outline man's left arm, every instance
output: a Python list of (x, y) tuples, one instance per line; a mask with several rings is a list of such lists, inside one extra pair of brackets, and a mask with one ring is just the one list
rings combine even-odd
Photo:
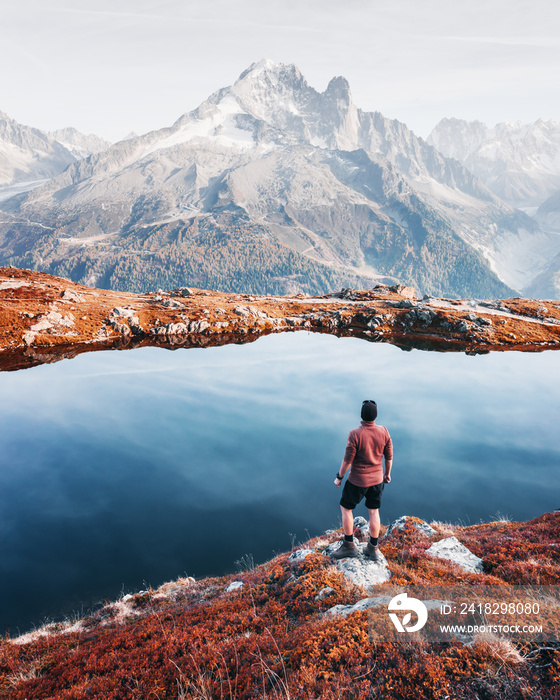
[(391, 472), (393, 460), (393, 448), (392, 441), (387, 430), (387, 441), (384, 448), (384, 456), (385, 466), (384, 473), (383, 482), (388, 484), (391, 480)]

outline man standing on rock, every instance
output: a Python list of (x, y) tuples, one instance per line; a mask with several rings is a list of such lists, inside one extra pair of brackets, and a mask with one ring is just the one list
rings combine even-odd
[[(340, 500), (344, 538), (339, 549), (330, 556), (335, 559), (358, 556), (358, 549), (353, 538), (353, 510), (364, 497), (369, 514), (370, 538), (364, 553), (375, 562), (379, 560), (379, 551), (378, 540), (380, 528), (380, 520), (379, 511), (384, 484), (391, 481), (393, 446), (388, 430), (384, 427), (375, 423), (377, 416), (377, 403), (372, 400), (367, 400), (362, 403), (361, 414), (362, 421), (359, 428), (350, 431), (343, 461), (334, 483), (339, 488), (346, 472), (351, 469)], [(383, 457), (385, 461), (385, 468), (383, 471)]]

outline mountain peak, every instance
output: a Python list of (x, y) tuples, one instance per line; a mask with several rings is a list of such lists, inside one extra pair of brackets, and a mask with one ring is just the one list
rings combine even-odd
[(346, 78), (342, 76), (334, 76), (330, 81), (326, 89), (326, 93), (336, 95), (337, 97), (341, 96), (350, 96), (350, 86)]
[(263, 76), (274, 76), (280, 79), (291, 76), (301, 80), (303, 76), (295, 64), (283, 64), (266, 58), (252, 64), (244, 71), (241, 74), (236, 82), (236, 84), (248, 78), (252, 79), (259, 78)]

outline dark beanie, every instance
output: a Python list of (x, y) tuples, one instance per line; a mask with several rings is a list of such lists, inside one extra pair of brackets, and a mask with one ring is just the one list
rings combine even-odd
[(375, 401), (368, 400), (364, 401), (361, 410), (361, 416), (362, 420), (367, 421), (374, 421), (377, 417), (377, 405)]

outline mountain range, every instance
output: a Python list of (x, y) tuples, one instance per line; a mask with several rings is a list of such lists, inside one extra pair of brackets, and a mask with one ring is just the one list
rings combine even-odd
[(479, 121), (467, 121), (456, 119), (442, 119), (428, 136), (427, 141), (447, 157), (457, 159), (466, 167), (489, 189), (500, 198), (514, 206), (534, 211), (548, 198), (560, 189), (560, 123), (540, 119), (531, 124), (504, 122), (492, 128)]
[(560, 123), (540, 119), (530, 124), (506, 122), (497, 124), (492, 128), (479, 121), (467, 121), (453, 118), (441, 120), (426, 140), (447, 157), (457, 159), (496, 195), (513, 206), (532, 215), (543, 232), (551, 237), (550, 258), (538, 274), (522, 289), (526, 295), (558, 298), (560, 291), (560, 256), (555, 251), (554, 240), (560, 237)]
[(85, 135), (72, 128), (66, 128), (51, 132), (45, 132), (38, 129), (20, 124), (4, 113), (0, 111), (0, 200), (5, 199), (17, 192), (25, 191), (63, 172), (68, 165), (97, 152), (107, 149), (110, 143), (94, 135)]
[(375, 283), (399, 280), (424, 293), (452, 296), (509, 297), (535, 285), (550, 286), (546, 268), (560, 251), (560, 238), (532, 217), (502, 199), (466, 165), (468, 147), (459, 145), (448, 158), (443, 127), (431, 134), (430, 143), (419, 138), (403, 124), (375, 112), (364, 112), (355, 105), (346, 79), (334, 77), (322, 93), (310, 86), (296, 66), (261, 61), (242, 73), (234, 85), (217, 91), (196, 109), (183, 115), (172, 126), (129, 138), (102, 149), (79, 140), (83, 151), (70, 150), (71, 134), (48, 135), (55, 173), (39, 172), (50, 179), (34, 189), (4, 199), (0, 236), (0, 262), (54, 273), (91, 285), (135, 291), (185, 284), (231, 291), (274, 293), (293, 292), (323, 292), (338, 286), (370, 286)]

